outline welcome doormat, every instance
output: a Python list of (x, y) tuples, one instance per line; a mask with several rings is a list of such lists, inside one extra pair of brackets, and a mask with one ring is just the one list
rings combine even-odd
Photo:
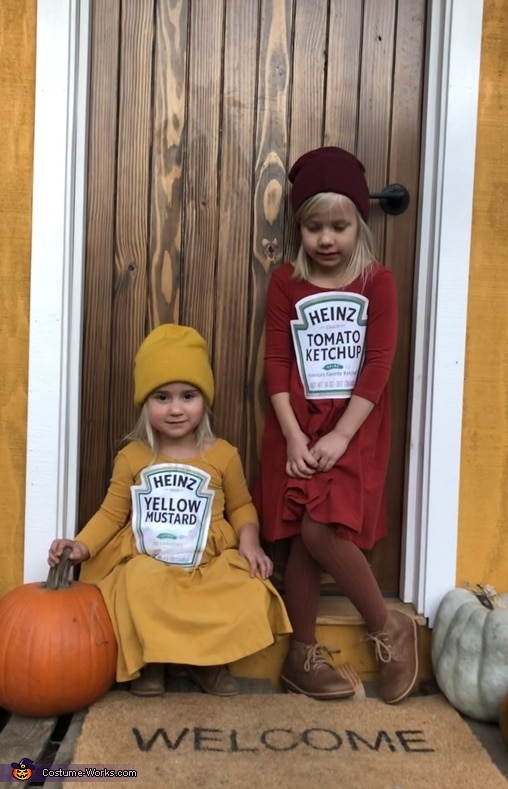
[[(260, 786), (264, 789), (338, 789), (442, 789), (453, 785), (462, 789), (506, 789), (506, 782), (467, 725), (441, 695), (416, 697), (391, 707), (376, 699), (318, 702), (302, 696), (287, 694), (244, 695), (223, 699), (199, 693), (169, 693), (153, 699), (137, 698), (123, 691), (113, 691), (92, 707), (86, 716), (71, 765), (103, 766), (137, 770), (137, 778), (114, 780), (112, 787), (150, 786), (177, 789), (218, 789), (225, 787), (244, 789)], [(90, 784), (73, 781), (71, 785), (86, 787)]]

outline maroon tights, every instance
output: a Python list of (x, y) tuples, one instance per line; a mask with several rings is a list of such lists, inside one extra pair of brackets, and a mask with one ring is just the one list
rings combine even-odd
[(317, 523), (305, 515), (302, 522), (301, 535), (293, 538), (285, 573), (285, 602), (293, 628), (293, 640), (308, 644), (315, 643), (315, 631), (321, 576), (323, 571), (329, 574), (343, 593), (349, 598), (363, 618), (369, 631), (374, 632), (382, 630), (386, 620), (387, 610), (379, 587), (365, 556), (355, 544), (338, 536), (334, 526)]

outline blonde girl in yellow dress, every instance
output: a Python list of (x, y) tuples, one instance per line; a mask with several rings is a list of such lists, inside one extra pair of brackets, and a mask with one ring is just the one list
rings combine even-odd
[(193, 328), (165, 323), (152, 331), (138, 349), (134, 367), (135, 403), (142, 411), (127, 444), (116, 456), (110, 486), (101, 507), (74, 540), (55, 539), (49, 548), (48, 563), (55, 566), (65, 546), (72, 547), (71, 560), (82, 564), (80, 579), (97, 585), (105, 600), (118, 641), (117, 682), (131, 681), (130, 691), (138, 695), (158, 695), (164, 692), (164, 665), (181, 664), (204, 692), (228, 697), (239, 692), (238, 684), (226, 665), (271, 645), (277, 637), (292, 632), (283, 602), (269, 579), (274, 567), (260, 545), (258, 522), (237, 449), (212, 433), (209, 415), (214, 396), (214, 381), (205, 341)]

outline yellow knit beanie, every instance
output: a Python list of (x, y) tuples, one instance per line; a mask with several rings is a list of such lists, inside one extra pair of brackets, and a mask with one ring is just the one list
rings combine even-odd
[(214, 382), (213, 375), (209, 362), (206, 342), (198, 332), (191, 327), (174, 324), (163, 324), (152, 330), (139, 347), (135, 357), (134, 370), (134, 380), (135, 388), (134, 401), (136, 406), (142, 405), (151, 392), (166, 384), (176, 382), (188, 383), (198, 387), (210, 406), (213, 402), (214, 392)]

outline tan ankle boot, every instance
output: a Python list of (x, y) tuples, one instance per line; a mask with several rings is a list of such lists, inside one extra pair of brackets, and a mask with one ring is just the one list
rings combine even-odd
[(416, 621), (400, 611), (389, 610), (384, 630), (374, 633), (368, 634), (366, 638), (374, 642), (376, 657), (380, 674), (380, 696), (387, 704), (394, 704), (406, 698), (414, 688), (417, 682), (419, 662), (418, 653), (418, 627)]
[(300, 642), (292, 641), (281, 671), (281, 681), (291, 691), (303, 694), (316, 699), (338, 699), (353, 696), (355, 691), (350, 681), (336, 672), (330, 660), (326, 658), (326, 648), (318, 644), (305, 644)]
[(162, 695), (165, 689), (164, 682), (164, 673), (165, 665), (162, 663), (149, 663), (142, 668), (140, 677), (132, 681), (130, 685), (130, 692), (135, 695), (142, 696), (155, 696)]
[(218, 696), (231, 696), (240, 694), (240, 687), (238, 681), (231, 675), (227, 666), (220, 665), (214, 666), (187, 666), (187, 672), (190, 678), (206, 693)]

